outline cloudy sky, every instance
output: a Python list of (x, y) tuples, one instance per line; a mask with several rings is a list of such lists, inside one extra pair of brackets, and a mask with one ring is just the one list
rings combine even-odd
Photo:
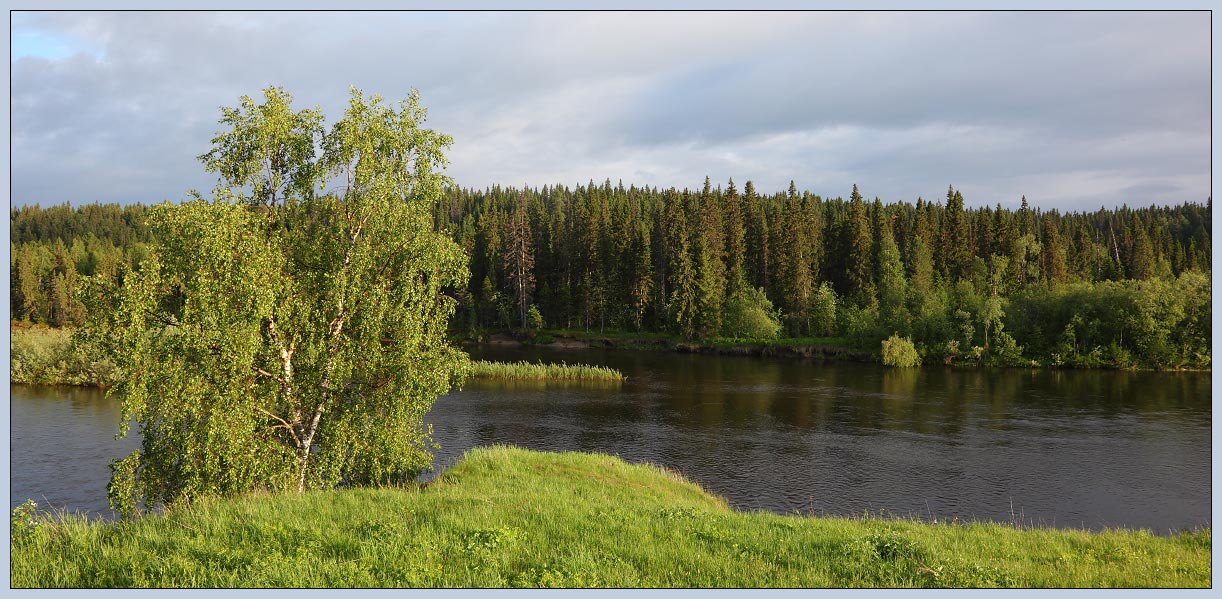
[(60, 12), (13, 14), (11, 37), (11, 183), (13, 203), (176, 201), (189, 189), (210, 190), (216, 181), (196, 160), (217, 130), (218, 108), (272, 84), (286, 87), (301, 108), (319, 105), (332, 123), (341, 112), (351, 85), (395, 100), (418, 88), (429, 111), (429, 126), (454, 136), (449, 173), (461, 186), (575, 184), (608, 178), (640, 185), (698, 187), (707, 174), (716, 182), (753, 180), (764, 192), (785, 189), (789, 181), (826, 197), (847, 196), (853, 184), (886, 202), (944, 198), (948, 183), (962, 191), (969, 205), (1017, 205), (1021, 195), (1044, 209), (1091, 210), (1106, 206), (1203, 202), (1210, 193), (1210, 18), (1207, 12), (1151, 13), (886, 13), (778, 12), (577, 13)]

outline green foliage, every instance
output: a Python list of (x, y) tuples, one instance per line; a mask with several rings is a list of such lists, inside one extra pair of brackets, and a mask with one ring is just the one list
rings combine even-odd
[[(482, 329), (525, 326), (530, 306), (536, 305), (550, 327), (680, 334), (690, 340), (722, 333), (732, 295), (745, 286), (764, 290), (790, 336), (847, 334), (835, 317), (845, 304), (874, 311), (876, 323), (853, 334), (860, 349), (874, 348), (891, 331), (912, 338), (917, 347), (940, 348), (953, 339), (961, 345), (960, 358), (1001, 365), (996, 336), (1005, 331), (1023, 351), (1016, 363), (1084, 367), (1207, 368), (1210, 362), (1208, 287), (1172, 281), (1208, 277), (1211, 261), (1211, 207), (1199, 204), (1062, 214), (1023, 203), (1019, 210), (966, 208), (961, 193), (950, 188), (945, 203), (864, 203), (859, 190), (849, 198), (821, 198), (796, 188), (760, 194), (748, 180), (740, 197), (732, 182), (723, 189), (708, 184), (694, 191), (618, 185), (607, 182), (576, 186), (445, 188), (424, 211), (431, 228), (462, 247), (471, 274), (468, 284), (446, 291), (456, 299), (456, 327), (472, 333)], [(56, 326), (78, 326), (85, 316), (78, 293), (86, 278), (98, 276), (120, 286), (124, 273), (139, 271), (155, 240), (145, 206), (22, 207), (11, 210), (11, 318)], [(337, 153), (338, 133), (323, 135), (316, 111), (291, 111), (282, 89), (227, 112), (227, 123), (244, 128), (218, 134), (219, 147), (205, 155), (211, 169), (230, 178), (241, 191), (233, 201), (253, 206), (301, 202), (318, 192), (302, 183), (320, 171), (356, 190), (367, 183), (337, 157), (294, 166), (288, 157), (304, 155), (310, 138)], [(1070, 298), (1061, 289), (1117, 283), (1127, 290), (1126, 276), (1172, 293), (1135, 295), (1109, 308), (1090, 301), (1069, 342), (1062, 338), (1075, 314), (1066, 312), (1046, 321), (1029, 319), (1030, 298), (1042, 294)], [(256, 140), (280, 148), (262, 155), (243, 143)]]
[(537, 331), (542, 328), (544, 323), (543, 318), (536, 305), (531, 305), (526, 315), (525, 324), (525, 328), (529, 331)]
[(115, 365), (110, 359), (97, 355), (88, 348), (73, 342), (73, 329), (52, 329), (36, 325), (28, 328), (12, 327), (10, 335), (11, 350), (10, 357), (10, 379), (12, 383), (31, 384), (55, 384), (98, 386), (112, 383), (116, 376)]
[[(264, 103), (258, 104), (248, 96), (240, 97), (240, 107), (222, 107), (220, 123), (227, 128), (212, 139), (213, 149), (198, 157), (208, 172), (218, 173), (231, 186), (251, 189), (248, 201), (272, 207), (291, 197), (307, 199), (312, 197), (319, 180), (319, 165), (315, 158), (315, 146), (323, 131), (323, 116), (318, 108), (292, 111), (292, 96), (282, 88), (270, 87), (263, 91)], [(325, 141), (329, 144), (338, 144), (342, 135), (335, 135)], [(336, 147), (331, 147), (331, 153), (336, 153)]]
[(27, 499), (24, 503), (12, 509), (10, 516), (10, 538), (12, 544), (18, 546), (23, 545), (31, 541), (44, 523), (37, 511), (37, 504), (32, 500)]
[(779, 335), (781, 328), (778, 315), (762, 289), (746, 287), (739, 290), (729, 297), (726, 304), (722, 333), (726, 337), (757, 339), (773, 339)]
[(864, 204), (855, 184), (849, 204), (847, 219), (844, 224), (844, 237), (843, 248), (845, 253), (842, 257), (847, 267), (847, 277), (844, 295), (851, 301), (859, 306), (869, 306), (875, 299), (874, 279), (871, 258), (874, 254), (872, 238)]
[(882, 360), (885, 365), (904, 368), (918, 366), (921, 360), (911, 339), (894, 335), (882, 341)]
[(1188, 271), (1173, 281), (1160, 280), (1078, 283), (1052, 288), (1032, 288), (1012, 296), (1005, 321), (1015, 339), (1021, 339), (1031, 355), (1047, 355), (1051, 364), (1076, 367), (1210, 368), (1211, 296), (1207, 274)]
[(836, 587), (1208, 587), (1211, 582), (1211, 530), (1207, 528), (1167, 537), (1120, 529), (1096, 533), (1072, 530), (1020, 529), (1000, 523), (938, 524), (873, 516), (859, 519), (790, 516), (730, 511), (725, 502), (669, 471), (600, 454), (549, 454), (504, 447), (474, 449), (425, 488), (335, 490), (202, 501), (189, 507), (128, 522), (90, 524), (79, 518), (41, 524), (39, 534), (11, 547), (12, 587), (225, 587), (361, 588), (382, 587), (660, 587), (673, 588)]
[(831, 285), (825, 281), (814, 291), (809, 312), (811, 320), (811, 333), (827, 336), (834, 334), (837, 328), (838, 299)]
[(1005, 366), (1029, 366), (1033, 363), (1022, 356), (1023, 349), (1009, 333), (1002, 331), (996, 333), (994, 345), (990, 349), (988, 363), (992, 365)]
[(812, 289), (812, 281), (809, 262), (810, 253), (813, 248), (809, 247), (814, 240), (807, 234), (802, 203), (792, 180), (776, 229), (775, 242), (777, 249), (775, 261), (776, 265), (776, 285), (780, 295), (780, 305), (785, 315), (787, 332), (791, 336), (801, 335), (807, 323), (808, 304)]
[[(111, 501), (126, 513), (139, 504), (173, 504), (208, 495), (407, 481), (429, 466), (431, 440), (421, 421), (435, 398), (465, 376), (466, 355), (446, 342), (445, 331), (454, 303), (441, 290), (467, 281), (466, 259), (458, 245), (433, 230), (430, 211), (441, 189), (442, 150), (450, 138), (420, 127), (425, 115), (414, 94), (394, 109), (353, 89), (349, 110), (320, 142), (326, 151), (316, 159), (303, 145), (320, 117), (310, 111), (292, 112), (287, 94), (268, 89), (266, 104), (225, 110), (222, 122), (233, 129), (216, 137), (214, 150), (203, 157), (230, 187), (218, 187), (212, 199), (153, 207), (147, 218), (159, 245), (137, 271), (123, 271), (121, 283), (93, 276), (85, 290), (91, 320), (80, 332), (85, 341), (114, 361), (121, 375), (111, 394), (122, 401), (125, 422), (135, 417), (142, 435), (142, 450), (116, 465)], [(344, 175), (349, 184), (341, 196), (313, 194), (310, 190), (335, 175)], [(251, 164), (274, 156), (270, 176)], [(242, 186), (254, 187), (254, 195), (243, 195)]]
[(941, 249), (939, 256), (944, 267), (942, 271), (944, 275), (953, 280), (966, 277), (971, 263), (972, 254), (968, 244), (968, 238), (967, 233), (968, 227), (964, 210), (964, 201), (961, 193), (950, 187), (947, 194), (947, 201), (942, 229)]
[(878, 315), (873, 309), (860, 307), (852, 304), (841, 304), (838, 316), (840, 329), (855, 347), (865, 349), (876, 347), (881, 337), (878, 328)]

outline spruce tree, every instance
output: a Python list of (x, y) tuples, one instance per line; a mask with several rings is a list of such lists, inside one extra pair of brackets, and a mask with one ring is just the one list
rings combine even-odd
[(1050, 284), (1055, 285), (1064, 281), (1066, 274), (1066, 254), (1058, 227), (1050, 213), (1045, 213), (1043, 221), (1044, 235), (1044, 245), (1042, 254), (1043, 260), (1043, 276)]
[(691, 212), (700, 225), (691, 230), (692, 263), (696, 271), (697, 293), (697, 309), (695, 317), (695, 332), (701, 337), (710, 337), (720, 330), (726, 285), (723, 257), (724, 241), (720, 207), (711, 190), (710, 180), (707, 176), (702, 191), (698, 196), (692, 196), (694, 203)]
[(1154, 270), (1154, 258), (1149, 237), (1135, 211), (1131, 216), (1128, 234), (1131, 240), (1128, 258), (1128, 274), (1131, 279), (1144, 280), (1152, 277)]
[(873, 267), (872, 263), (873, 249), (873, 236), (862, 198), (856, 185), (854, 185), (849, 204), (849, 211), (844, 230), (846, 254), (842, 257), (846, 267), (846, 296), (851, 303), (861, 307), (869, 306), (874, 302)]
[(691, 259), (689, 235), (685, 205), (687, 192), (681, 197), (672, 187), (663, 194), (665, 217), (665, 235), (670, 261), (668, 267), (670, 288), (670, 294), (667, 304), (671, 322), (683, 336), (690, 339), (695, 336), (695, 317), (697, 298), (696, 274)]
[(748, 180), (745, 185), (742, 200), (745, 217), (745, 245), (747, 256), (745, 263), (747, 278), (751, 286), (769, 291), (771, 267), (771, 238), (766, 213), (752, 181)]
[(808, 247), (803, 235), (805, 229), (801, 204), (795, 186), (792, 180), (780, 218), (782, 227), (778, 241), (777, 266), (777, 286), (790, 335), (796, 336), (800, 335), (807, 319), (806, 315), (811, 289), (807, 252)]
[(731, 178), (728, 184), (724, 199), (723, 218), (725, 229), (725, 250), (726, 296), (728, 297), (744, 289), (747, 283), (745, 264), (746, 254), (745, 240), (746, 234), (744, 219), (743, 203)]
[(968, 245), (967, 224), (965, 218), (962, 194), (949, 187), (947, 197), (947, 202), (942, 230), (942, 239), (941, 248), (944, 266), (943, 274), (953, 281), (964, 278), (968, 275), (971, 263), (970, 249)]

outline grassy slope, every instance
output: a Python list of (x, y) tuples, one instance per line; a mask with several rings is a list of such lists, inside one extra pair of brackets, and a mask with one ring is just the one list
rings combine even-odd
[(162, 516), (126, 523), (91, 526), (78, 522), (42, 526), (30, 541), (12, 546), (12, 586), (364, 587), (387, 586), (465, 587), (534, 586), (688, 587), (1059, 586), (1209, 586), (1211, 533), (1207, 530), (1166, 538), (1131, 532), (1022, 531), (995, 524), (948, 525), (892, 520), (853, 520), (738, 513), (694, 485), (654, 467), (630, 465), (606, 455), (540, 453), (501, 447), (475, 450), (424, 490), (363, 489), (206, 502)]

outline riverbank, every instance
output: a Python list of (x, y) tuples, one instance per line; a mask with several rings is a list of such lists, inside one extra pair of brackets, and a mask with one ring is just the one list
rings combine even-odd
[[(106, 387), (112, 384), (115, 370), (110, 360), (90, 355), (72, 343), (73, 329), (10, 321), (10, 379), (12, 383), (96, 387)], [(471, 378), (520, 381), (524, 380), (548, 382), (620, 382), (625, 378), (622, 373), (605, 367), (580, 364), (536, 364), (523, 362), (511, 363), (477, 361), (472, 364)], [(559, 347), (589, 347), (587, 343), (572, 342), (567, 345), (561, 340)]]
[[(782, 338), (766, 340), (758, 339), (733, 339), (689, 340), (667, 334), (646, 332), (598, 332), (563, 329), (528, 333), (506, 330), (486, 332), (453, 340), (465, 346), (540, 347), (555, 349), (614, 349), (660, 351), (692, 354), (767, 357), (798, 358), (865, 363), (881, 363), (880, 355), (853, 347), (845, 337)], [(1024, 358), (1008, 364), (989, 364), (968, 355), (958, 359), (936, 358), (936, 365), (967, 369), (996, 368), (1162, 372), (1211, 372), (1211, 368), (1142, 368), (1132, 364), (1126, 367), (1101, 364), (1089, 366), (1041, 362)], [(926, 359), (925, 366), (935, 365)]]
[(10, 321), (10, 379), (12, 383), (104, 387), (111, 383), (115, 366), (107, 359), (99, 359), (72, 345), (72, 329), (57, 328)]
[(25, 539), (17, 532), (11, 548), (11, 578), (13, 587), (954, 587), (1205, 587), (1210, 585), (1211, 531), (1207, 529), (1167, 537), (1122, 530), (1099, 533), (1044, 529), (1022, 530), (999, 524), (935, 524), (886, 518), (840, 519), (733, 512), (724, 502), (674, 473), (597, 454), (543, 453), (505, 447), (477, 448), (423, 489), (361, 489), (200, 501), (191, 507), (127, 522), (88, 525), (78, 519), (38, 525)]
[(569, 330), (555, 330), (531, 334), (517, 334), (507, 331), (491, 332), (477, 337), (460, 340), (465, 345), (486, 345), (510, 347), (543, 347), (557, 349), (614, 349), (664, 351), (693, 354), (806, 358), (862, 362), (876, 362), (876, 357), (870, 353), (851, 348), (843, 338), (830, 337), (818, 338), (795, 338), (771, 340), (721, 339), (706, 341), (693, 341), (657, 333), (592, 332)]

